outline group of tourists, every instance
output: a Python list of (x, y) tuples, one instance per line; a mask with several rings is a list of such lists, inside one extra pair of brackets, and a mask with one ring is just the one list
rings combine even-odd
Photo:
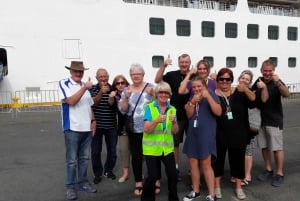
[[(235, 86), (233, 71), (229, 68), (222, 68), (216, 73), (211, 73), (209, 61), (200, 60), (195, 67), (191, 67), (191, 57), (187, 54), (183, 54), (178, 57), (179, 70), (165, 72), (168, 66), (173, 65), (173, 61), (169, 55), (157, 72), (154, 80), (155, 84), (144, 80), (145, 71), (140, 64), (135, 63), (130, 66), (129, 73), (131, 85), (124, 75), (117, 75), (109, 85), (109, 72), (103, 68), (99, 68), (96, 74), (97, 84), (92, 84), (90, 77), (86, 82), (82, 81), (84, 71), (88, 70), (81, 61), (72, 61), (70, 66), (65, 67), (70, 71), (71, 77), (59, 81), (59, 93), (62, 104), (62, 122), (65, 139), (66, 155), (66, 199), (71, 200), (77, 199), (77, 190), (92, 193), (98, 192), (89, 182), (87, 175), (90, 154), (94, 173), (93, 184), (99, 184), (104, 176), (115, 181), (116, 177), (113, 171), (118, 157), (121, 161), (122, 173), (118, 180), (121, 184), (129, 179), (129, 173), (132, 167), (135, 184), (133, 193), (143, 201), (154, 201), (156, 195), (160, 193), (161, 163), (164, 164), (167, 178), (168, 196), (168, 201), (178, 201), (177, 182), (181, 181), (180, 162), (180, 144), (184, 143), (182, 151), (188, 158), (192, 189), (182, 200), (189, 201), (200, 198), (200, 175), (204, 176), (208, 194), (205, 200), (212, 201), (222, 198), (221, 178), (224, 174), (224, 166), (227, 152), (230, 166), (231, 181), (235, 184), (236, 198), (243, 200), (246, 196), (242, 187), (251, 183), (252, 152), (256, 144), (262, 150), (262, 154), (265, 164), (265, 170), (257, 179), (261, 181), (272, 179), (272, 185), (278, 187), (284, 183), (283, 163), (284, 159), (283, 142), (283, 115), (281, 97), (289, 97), (289, 90), (275, 72), (275, 67), (271, 60), (267, 60), (262, 63), (261, 70), (262, 75), (252, 85), (253, 75), (250, 70), (246, 70), (241, 73)], [(258, 126), (252, 126), (250, 115), (254, 111), (260, 115), (254, 120), (260, 120)], [(107, 153), (104, 165), (101, 158), (103, 139), (105, 139)], [(271, 157), (274, 152), (275, 170), (272, 166)], [(147, 170), (143, 170), (143, 160), (146, 164)], [(117, 154), (117, 143), (119, 148), (119, 154)]]

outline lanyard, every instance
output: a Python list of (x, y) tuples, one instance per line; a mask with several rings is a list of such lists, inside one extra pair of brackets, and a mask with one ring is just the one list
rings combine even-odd
[[(226, 107), (227, 111), (225, 112), (230, 112), (231, 110), (230, 104), (229, 100), (225, 95), (219, 88), (218, 90), (220, 93), (224, 98), (226, 103)], [(231, 92), (230, 93), (231, 95)]]

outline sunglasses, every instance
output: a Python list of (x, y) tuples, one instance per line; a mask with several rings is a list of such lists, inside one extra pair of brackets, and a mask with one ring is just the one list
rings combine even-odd
[(220, 77), (219, 79), (218, 77), (218, 81), (224, 81), (229, 82), (233, 79), (229, 78)]
[(166, 91), (159, 91), (158, 94), (165, 94), (169, 95), (170, 93)]
[(115, 85), (125, 85), (125, 81), (120, 81), (122, 82), (116, 82)]

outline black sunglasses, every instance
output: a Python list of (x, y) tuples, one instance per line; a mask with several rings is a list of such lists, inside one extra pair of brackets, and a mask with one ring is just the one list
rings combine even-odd
[(120, 81), (122, 82), (116, 82), (115, 85), (125, 85), (125, 81)]
[(222, 77), (218, 78), (218, 81), (224, 81), (228, 82), (232, 80), (231, 78), (227, 78)]

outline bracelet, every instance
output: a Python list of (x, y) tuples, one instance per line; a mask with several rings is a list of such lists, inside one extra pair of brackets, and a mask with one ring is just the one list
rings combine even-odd
[(191, 106), (195, 106), (195, 104), (191, 101), (189, 101), (189, 105)]
[(195, 106), (196, 104), (196, 102), (192, 100), (191, 99), (190, 103)]

